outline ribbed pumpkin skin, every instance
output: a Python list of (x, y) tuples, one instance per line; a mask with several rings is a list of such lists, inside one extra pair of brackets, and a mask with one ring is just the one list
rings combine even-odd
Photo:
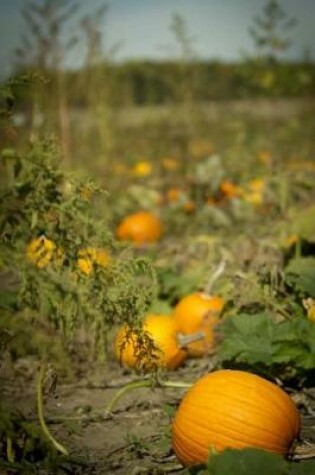
[[(143, 326), (156, 345), (161, 351), (155, 352), (157, 359), (153, 362), (148, 358), (144, 358), (141, 362), (141, 367), (149, 372), (152, 368), (154, 363), (161, 367), (171, 369), (175, 369), (183, 363), (187, 356), (187, 351), (182, 349), (176, 339), (177, 331), (176, 323), (172, 317), (167, 315), (157, 315), (153, 314), (146, 317)], [(139, 352), (139, 348), (136, 335), (132, 335), (127, 341), (126, 336), (127, 327), (123, 326), (119, 331), (116, 337), (114, 345), (115, 353), (116, 358), (124, 365), (134, 369), (139, 363), (136, 356)], [(126, 342), (123, 347), (121, 343)]]
[(196, 382), (183, 398), (173, 420), (172, 429), (172, 447), (179, 461), (185, 466), (193, 466), (207, 461), (211, 448), (217, 451), (221, 451), (227, 448), (242, 449), (246, 447), (253, 447), (284, 455), (288, 453), (294, 440), (299, 435), (300, 427), (300, 416), (293, 401), (284, 391), (270, 381), (248, 372), (233, 370), (219, 370), (203, 377)]
[(149, 212), (145, 211), (139, 211), (141, 212), (134, 213), (127, 216), (122, 220), (117, 229), (117, 235), (118, 239), (123, 240), (130, 241), (136, 244), (141, 244), (152, 243), (157, 241), (161, 238), (163, 230), (161, 220), (155, 215)]
[(214, 327), (220, 322), (218, 317), (224, 306), (224, 302), (222, 298), (215, 296), (209, 296), (200, 292), (196, 292), (186, 296), (178, 302), (174, 309), (174, 318), (176, 319), (179, 329), (179, 331), (186, 335), (200, 331), (205, 331), (205, 339), (197, 342), (191, 343), (188, 348), (188, 351), (191, 356), (202, 356), (208, 353), (214, 346)]

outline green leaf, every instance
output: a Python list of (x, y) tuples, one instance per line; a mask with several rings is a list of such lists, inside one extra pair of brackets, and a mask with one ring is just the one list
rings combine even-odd
[(9, 159), (16, 158), (16, 151), (12, 148), (6, 148), (1, 151), (1, 157), (5, 159)]
[(292, 464), (289, 466), (289, 470), (288, 474), (291, 475), (314, 475), (315, 471), (315, 462), (313, 461), (308, 461), (302, 463), (296, 464)]
[(249, 449), (240, 450), (228, 449), (218, 455), (211, 455), (208, 462), (208, 474), (211, 475), (267, 475), (284, 475), (288, 474), (288, 464), (281, 456), (269, 453), (258, 449), (248, 448)]
[(275, 326), (274, 331), (272, 336), (273, 340), (273, 359), (274, 363), (281, 363), (294, 364), (294, 366), (306, 369), (313, 369), (315, 366), (315, 327), (314, 323), (302, 318), (299, 318), (292, 321), (286, 321)]
[(261, 364), (268, 366), (279, 364), (285, 365), (297, 369), (310, 370), (315, 367), (315, 324), (304, 318), (296, 318), (292, 320), (279, 323), (275, 322), (273, 318), (265, 314), (247, 315), (249, 314), (240, 314), (223, 321), (221, 329), (223, 336), (222, 342), (218, 350), (219, 358), (223, 361), (232, 361), (254, 365)]
[(262, 363), (269, 365), (273, 363), (273, 352), (272, 343), (273, 323), (271, 318), (264, 314), (249, 315), (247, 314), (240, 314), (223, 322), (222, 329), (224, 337), (221, 345), (219, 349), (219, 356), (224, 360), (234, 360), (240, 362), (246, 362), (251, 364)]
[(166, 301), (165, 300), (157, 299), (158, 300), (154, 300), (147, 310), (148, 313), (157, 314), (169, 314), (172, 312), (172, 308), (170, 304)]
[(4, 292), (0, 292), (0, 309), (13, 310), (17, 303), (17, 292), (10, 291), (6, 291)]
[(285, 278), (288, 284), (294, 287), (298, 290), (311, 297), (315, 298), (315, 257), (302, 257), (300, 258), (296, 258), (291, 260), (288, 265), (285, 269)]
[(310, 242), (315, 242), (315, 204), (302, 211), (300, 210), (296, 212), (296, 215), (293, 215), (291, 225), (292, 232), (302, 238)]

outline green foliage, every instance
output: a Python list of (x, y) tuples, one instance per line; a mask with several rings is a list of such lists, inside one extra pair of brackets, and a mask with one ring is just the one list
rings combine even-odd
[[(47, 442), (37, 424), (28, 420), (19, 410), (11, 410), (0, 402), (0, 469), (1, 473), (14, 474), (25, 474), (46, 473), (75, 474), (79, 470), (83, 470), (86, 465), (86, 460), (82, 457), (60, 456), (52, 445)], [(1, 472), (2, 468), (5, 472)]]
[(159, 285), (159, 294), (161, 299), (167, 299), (170, 304), (175, 302), (185, 295), (191, 292), (195, 291), (198, 280), (198, 276), (200, 280), (202, 268), (198, 268), (196, 272), (185, 272), (179, 275), (178, 271), (174, 270), (174, 268), (168, 267), (156, 267), (157, 277)]
[(315, 365), (315, 325), (305, 318), (294, 317), (290, 320), (276, 322), (272, 316), (262, 313), (257, 314), (242, 314), (236, 315), (223, 321), (221, 328), (223, 339), (218, 351), (219, 357), (222, 362), (226, 362), (243, 363), (252, 366), (256, 366), (274, 368), (281, 367), (286, 369), (293, 374), (312, 370)]
[(311, 205), (302, 210), (296, 210), (295, 212), (291, 212), (290, 221), (290, 226), (291, 232), (297, 235), (297, 236), (310, 242), (315, 242), (315, 206)]
[(12, 412), (1, 404), (0, 407), (0, 468), (4, 460), (14, 468), (14, 464), (18, 464), (19, 462), (23, 462), (24, 467), (30, 469), (31, 465), (39, 461), (47, 460), (56, 457), (56, 452), (43, 438), (39, 429), (36, 425), (31, 423), (18, 411)]
[(301, 257), (290, 260), (288, 264), (285, 269), (285, 278), (287, 283), (303, 295), (309, 296), (315, 298), (315, 257)]
[[(90, 333), (92, 346), (99, 357), (105, 358), (106, 335), (113, 325), (125, 322), (132, 327), (140, 327), (141, 317), (155, 295), (155, 274), (148, 260), (141, 257), (133, 259), (114, 241), (105, 219), (98, 215), (97, 204), (106, 200), (106, 193), (89, 179), (70, 175), (61, 169), (59, 152), (52, 141), (47, 141), (34, 144), (24, 155), (13, 154), (4, 158), (7, 178), (0, 191), (3, 212), (0, 221), (0, 243), (2, 270), (14, 276), (16, 297), (14, 310), (19, 317), (13, 317), (11, 326), (18, 322), (30, 322), (22, 330), (34, 331), (32, 325), (39, 330), (58, 331), (59, 337), (68, 341), (73, 339), (81, 327)], [(48, 254), (47, 261), (40, 266), (38, 261), (31, 262), (27, 252), (29, 243), (41, 236), (52, 242), (55, 250), (53, 255)], [(78, 259), (82, 250), (91, 248), (104, 251), (111, 257), (108, 265), (99, 264), (83, 257), (85, 267), (80, 266)], [(12, 296), (6, 292), (2, 296), (2, 307), (12, 306)], [(37, 349), (46, 354), (45, 346)]]
[[(131, 104), (138, 105), (166, 104), (177, 102), (184, 94), (192, 94), (195, 101), (206, 101), (241, 98), (272, 97), (308, 97), (313, 95), (315, 80), (314, 64), (301, 61), (294, 63), (283, 62), (273, 65), (271, 74), (260, 61), (248, 59), (238, 63), (222, 63), (218, 61), (202, 61), (197, 59), (185, 62), (186, 79), (193, 78), (193, 82), (188, 86), (191, 90), (187, 89), (185, 83), (180, 90), (176, 90), (176, 84), (179, 75), (178, 64), (174, 59), (158, 62), (148, 61), (131, 61), (121, 64), (112, 63), (101, 64), (96, 67), (91, 66), (90, 73), (92, 77), (98, 75), (105, 78), (109, 75), (112, 83), (112, 93), (110, 100), (115, 99), (115, 107), (125, 107)], [(68, 99), (72, 105), (87, 105), (86, 89), (81, 86), (80, 76), (81, 72), (66, 73), (65, 80), (67, 85)]]
[(126, 439), (127, 447), (128, 451), (135, 453), (140, 459), (142, 457), (150, 451), (150, 446), (148, 442), (143, 438), (141, 438), (137, 435), (133, 433), (127, 433), (126, 435)]
[[(0, 88), (0, 129), (8, 127), (11, 118), (16, 105), (16, 100), (17, 96), (21, 95), (25, 95), (25, 91), (27, 91), (31, 84), (38, 86), (40, 84), (45, 84), (47, 81), (41, 73), (29, 71), (27, 73), (18, 75), (11, 78), (4, 83)], [(9, 154), (9, 149), (7, 151)]]
[(204, 473), (211, 475), (231, 475), (232, 473), (236, 475), (251, 475), (255, 472), (255, 475), (262, 475), (267, 473), (271, 475), (310, 475), (315, 470), (315, 463), (311, 461), (306, 463), (298, 464), (288, 462), (278, 455), (256, 449), (248, 448), (249, 449), (237, 450), (229, 449), (218, 455), (211, 455), (208, 462), (207, 469)]

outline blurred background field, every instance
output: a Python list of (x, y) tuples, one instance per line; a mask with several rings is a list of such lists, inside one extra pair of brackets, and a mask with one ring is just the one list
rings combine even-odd
[[(44, 2), (3, 5), (3, 22), (7, 11), (9, 21), (14, 12), (17, 23), (10, 60), (6, 65), (13, 73), (4, 87), (3, 102), (7, 104), (12, 124), (1, 131), (4, 146), (19, 148), (39, 138), (54, 136), (60, 147), (66, 169), (83, 169), (95, 177), (108, 191), (126, 194), (126, 188), (131, 187), (131, 194), (141, 194), (140, 203), (129, 206), (151, 207), (153, 196), (163, 201), (168, 187), (182, 187), (187, 200), (195, 199), (197, 182), (206, 169), (216, 168), (209, 194), (218, 193), (220, 179), (227, 178), (242, 184), (258, 175), (273, 176), (275, 170), (289, 171), (303, 165), (313, 168), (314, 102), (315, 79), (312, 38), (308, 33), (307, 11), (312, 14), (312, 5), (308, 2), (298, 9), (275, 2), (257, 2), (250, 7), (251, 17), (245, 5), (221, 8), (214, 3), (201, 2), (193, 6), (188, 2), (170, 2), (168, 6), (136, 2), (133, 7), (125, 2), (112, 3), (92, 2), (88, 11), (85, 4), (74, 1)], [(198, 210), (204, 197), (206, 184), (199, 183), (201, 192), (197, 191)], [(152, 21), (153, 36), (157, 43), (145, 36), (148, 21)], [(213, 156), (219, 156), (221, 170), (210, 163)], [(119, 208), (119, 201), (115, 199), (118, 216), (130, 210)], [(119, 21), (124, 22), (121, 31), (122, 41), (117, 40)], [(207, 28), (208, 23), (213, 27), (213, 40)], [(191, 15), (194, 31), (186, 15)], [(306, 23), (304, 29), (297, 17)], [(143, 21), (146, 26), (142, 35)]]
[[(246, 4), (218, 8), (215, 2), (202, 2), (193, 6), (188, 2), (169, 2), (160, 6), (155, 2), (135, 2), (133, 6), (121, 1), (111, 4), (93, 1), (87, 11), (86, 5), (75, 1), (7, 3), (3, 7), (2, 21), (4, 26), (14, 17), (11, 36), (5, 37), (3, 28), (4, 71), (11, 70), (10, 79), (24, 75), (25, 84), (13, 86), (15, 98), (12, 114), (14, 132), (1, 137), (4, 144), (20, 144), (48, 134), (54, 134), (60, 142), (66, 166), (83, 167), (102, 179), (106, 187), (112, 174), (124, 174), (118, 164), (128, 172), (137, 161), (148, 160), (160, 172), (162, 158), (173, 157), (181, 164), (219, 152), (223, 157), (227, 147), (244, 145), (252, 156), (265, 150), (274, 155), (288, 155), (282, 146), (284, 140), (291, 139), (290, 154), (285, 160), (313, 158), (309, 138), (312, 134), (315, 80), (312, 36), (308, 30), (310, 24), (300, 25), (297, 16), (303, 20), (312, 15), (312, 6), (309, 1), (302, 5), (281, 5), (276, 2), (250, 2), (251, 18)], [(152, 35), (156, 42), (145, 36), (148, 21), (152, 21)], [(213, 28), (213, 37), (206, 29), (208, 24)], [(240, 159), (235, 149), (234, 163)], [(297, 136), (305, 146), (296, 144)], [(278, 145), (284, 150), (275, 150)]]

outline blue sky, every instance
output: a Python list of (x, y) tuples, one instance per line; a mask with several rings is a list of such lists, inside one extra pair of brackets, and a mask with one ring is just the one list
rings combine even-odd
[[(223, 60), (235, 60), (241, 57), (241, 51), (251, 52), (252, 48), (252, 43), (248, 33), (248, 27), (251, 23), (253, 16), (260, 12), (265, 4), (264, 0), (108, 0), (109, 9), (103, 26), (104, 36), (104, 44), (112, 45), (121, 42), (116, 58), (122, 60), (126, 58), (148, 58), (159, 59), (172, 55), (171, 45), (175, 43), (170, 28), (172, 13), (178, 13), (185, 18), (190, 33), (195, 39), (194, 47), (197, 54), (203, 58), (215, 58)], [(294, 45), (286, 54), (291, 58), (299, 58), (306, 47), (310, 50), (313, 60), (315, 56), (315, 0), (282, 0), (282, 4), (289, 15), (295, 17), (298, 22), (297, 26), (292, 30), (291, 35)], [(28, 0), (0, 0), (0, 68), (2, 75), (8, 75), (12, 61), (12, 51), (18, 46), (24, 23), (21, 18), (20, 9)], [(84, 55), (84, 47), (81, 43), (79, 48), (73, 50), (67, 59), (68, 65), (78, 66), (82, 63)], [(82, 0), (81, 15), (88, 14), (104, 3), (102, 0)]]

